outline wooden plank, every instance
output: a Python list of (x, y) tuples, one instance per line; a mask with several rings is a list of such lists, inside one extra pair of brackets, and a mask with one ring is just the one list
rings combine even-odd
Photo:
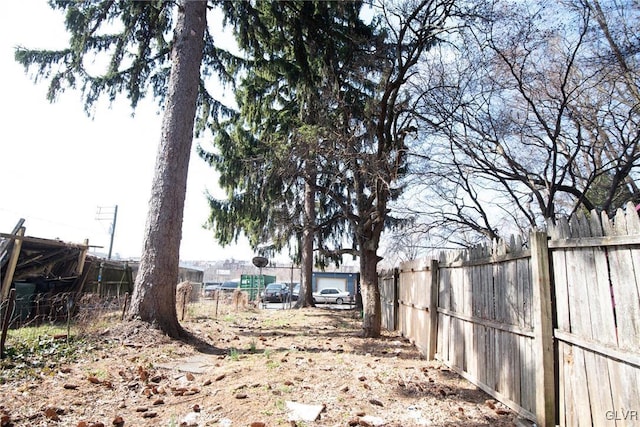
[(530, 252), (526, 248), (520, 252), (497, 256), (488, 256), (484, 258), (480, 258), (471, 260), (467, 260), (461, 259), (441, 261), (440, 263), (440, 267), (449, 268), (453, 268), (473, 266), (482, 266), (489, 264), (513, 261), (514, 260), (530, 257)]
[(603, 236), (615, 236), (614, 228), (612, 223), (607, 214), (605, 211), (602, 211), (600, 217), (601, 215), (601, 222), (602, 226)]
[(567, 390), (565, 386), (566, 378), (565, 372), (566, 364), (564, 363), (565, 357), (564, 351), (566, 344), (562, 342), (557, 343), (558, 353), (558, 394), (557, 398), (558, 402), (558, 415), (559, 427), (568, 426), (566, 416), (567, 409), (566, 400), (566, 394)]
[(438, 321), (442, 320), (443, 329), (442, 340), (442, 355), (444, 360), (450, 363), (451, 360), (450, 337), (449, 335), (451, 330), (451, 317), (442, 314), (442, 318)]
[(443, 319), (443, 315), (439, 314), (438, 315), (438, 322), (439, 326), (437, 332), (437, 346), (435, 358), (439, 360), (444, 360), (443, 352), (444, 346), (444, 336), (443, 331), (444, 329), (442, 325)]
[(603, 344), (593, 339), (586, 339), (577, 335), (556, 329), (554, 333), (555, 338), (560, 341), (595, 352), (608, 358), (624, 362), (625, 363), (640, 368), (640, 352), (626, 350)]
[(614, 307), (610, 282), (609, 275), (608, 254), (604, 249), (600, 248), (587, 249), (593, 262), (591, 265), (584, 267), (592, 269), (594, 279), (589, 288), (589, 304), (592, 314), (591, 318), (593, 335), (598, 341), (608, 345), (617, 345), (617, 333), (616, 329)]
[[(32, 237), (21, 235), (2, 233), (0, 233), (0, 237), (12, 240), (24, 242), (35, 243), (48, 246), (55, 247), (63, 247), (79, 249), (86, 249), (87, 246), (80, 244), (70, 243), (58, 240), (54, 240), (41, 238)], [(91, 247), (102, 247), (100, 246), (88, 246)]]
[(533, 296), (531, 277), (532, 277), (530, 265), (531, 265), (530, 258), (526, 259), (520, 260), (517, 261), (518, 278), (519, 290), (521, 288), (522, 296), (521, 294), (522, 302), (521, 309), (523, 314), (522, 319), (523, 323), (522, 328), (529, 329), (533, 328), (532, 315), (532, 308), (533, 304), (532, 300)]
[[(595, 256), (593, 248), (590, 248), (573, 251), (576, 261), (576, 269), (575, 273), (578, 273), (574, 283), (582, 284), (580, 292), (581, 296), (579, 316), (590, 322), (583, 328), (587, 338), (592, 338), (597, 336), (603, 322), (597, 286), (597, 273), (595, 268)], [(609, 304), (609, 299), (606, 299), (604, 303)]]
[(493, 385), (495, 390), (500, 393), (504, 395), (504, 387), (502, 373), (503, 375), (505, 358), (504, 350), (502, 347), (502, 338), (501, 340), (502, 331), (498, 330), (494, 330), (493, 341), (493, 347), (492, 351), (494, 379), (490, 385)]
[(626, 220), (627, 224), (627, 230), (629, 235), (634, 234), (640, 234), (640, 214), (639, 216), (636, 210), (636, 207), (633, 202), (629, 201), (626, 205), (625, 210), (626, 208), (627, 216)]
[(569, 330), (573, 333), (586, 338), (592, 338), (590, 314), (588, 306), (587, 286), (588, 282), (583, 270), (581, 254), (580, 250), (566, 250), (565, 255), (567, 266), (567, 289), (569, 308), (569, 317), (570, 321)]
[(464, 279), (462, 291), (462, 313), (469, 315), (473, 315), (473, 268), (466, 268), (464, 272)]
[(609, 385), (609, 371), (606, 359), (590, 351), (584, 351), (584, 355), (586, 374), (587, 387), (589, 396), (590, 410), (592, 420), (594, 424), (598, 424), (598, 420), (603, 423), (606, 419), (607, 411), (613, 410), (613, 402)]
[(479, 359), (480, 355), (478, 349), (478, 338), (480, 326), (471, 322), (467, 322), (471, 330), (470, 338), (471, 350), (469, 354), (470, 355), (470, 359), (468, 363), (468, 371), (471, 376), (475, 378), (479, 378), (481, 369), (479, 367)]
[(429, 320), (428, 337), (427, 360), (434, 360), (437, 349), (438, 312), (437, 310), (438, 304), (439, 285), (438, 276), (438, 260), (432, 260), (430, 265), (429, 284)]
[[(619, 378), (622, 388), (619, 392), (612, 396), (614, 403), (614, 407), (617, 412), (618, 417), (622, 419), (620, 424), (627, 426), (636, 426), (640, 424), (640, 410), (638, 407), (640, 404), (640, 371), (636, 368), (620, 362), (614, 364), (618, 367)], [(635, 411), (635, 416), (631, 416), (628, 411)], [(623, 410), (627, 410), (626, 418)]]
[(496, 330), (491, 328), (487, 328), (485, 338), (485, 346), (486, 370), (487, 368), (486, 375), (487, 382), (485, 383), (493, 389), (493, 390), (497, 390), (497, 385), (495, 364), (497, 354), (495, 347), (495, 336)]
[(571, 427), (577, 425), (576, 411), (577, 405), (573, 379), (575, 376), (574, 372), (575, 368), (573, 351), (573, 347), (564, 343), (561, 343), (560, 348), (561, 361), (560, 368), (563, 372), (561, 389), (565, 392), (560, 397), (563, 402), (564, 412), (561, 413), (560, 419), (566, 422), (561, 426)]
[(443, 268), (439, 267), (439, 285), (438, 306), (447, 309), (451, 309), (450, 303), (451, 281), (451, 276), (452, 268)]
[(521, 380), (521, 406), (529, 412), (534, 413), (535, 411), (535, 373), (534, 368), (535, 364), (533, 360), (533, 346), (534, 340), (527, 337), (519, 336), (518, 338), (520, 342), (522, 359)]
[(464, 369), (464, 357), (465, 345), (464, 326), (464, 322), (459, 319), (454, 319), (454, 333), (452, 336), (455, 342), (455, 361), (456, 365), (462, 369)]
[(549, 241), (548, 247), (553, 249), (560, 248), (600, 247), (607, 246), (636, 246), (640, 245), (640, 234), (633, 234), (631, 235), (612, 235), (600, 237), (582, 238), (576, 238), (556, 239)]
[(551, 252), (553, 267), (553, 275), (556, 313), (558, 328), (567, 332), (571, 331), (570, 319), (569, 290), (568, 276), (566, 254), (567, 250), (563, 249), (556, 249)]
[(595, 209), (590, 212), (589, 218), (591, 233), (591, 237), (600, 237), (604, 236), (601, 220), (600, 216)]
[(492, 360), (491, 356), (487, 352), (488, 347), (489, 349), (488, 343), (490, 340), (489, 334), (491, 329), (481, 325), (477, 325), (480, 327), (479, 331), (478, 342), (479, 368), (479, 373), (478, 377), (482, 383), (489, 384), (491, 376), (490, 373), (492, 364)]
[(587, 385), (585, 359), (584, 358), (584, 351), (578, 347), (573, 347), (573, 362), (574, 368), (571, 376), (568, 380), (572, 383), (572, 387), (575, 398), (573, 403), (575, 410), (576, 427), (589, 427), (593, 426), (590, 407), (589, 393)]
[(506, 300), (505, 289), (504, 264), (492, 264), (493, 285), (494, 291), (495, 316), (495, 320), (501, 323), (505, 323), (505, 304)]
[(498, 331), (497, 334), (500, 348), (502, 357), (502, 366), (499, 375), (499, 391), (506, 396), (513, 400), (513, 394), (510, 389), (510, 377), (509, 377), (511, 370), (513, 361), (513, 357), (511, 353), (510, 343), (509, 340), (510, 334), (503, 331)]
[(510, 373), (510, 394), (513, 400), (521, 406), (523, 404), (521, 392), (522, 368), (523, 370), (521, 350), (520, 344), (522, 337), (514, 334), (508, 334), (510, 341), (512, 367)]
[(521, 328), (517, 326), (476, 317), (454, 312), (449, 310), (442, 309), (438, 309), (438, 312), (445, 314), (448, 316), (492, 328), (493, 329), (504, 331), (528, 337), (534, 337), (534, 330), (531, 328)]
[(549, 269), (549, 253), (547, 245), (547, 234), (539, 232), (533, 232), (530, 237), (531, 247), (531, 264), (533, 291), (533, 320), (534, 324), (536, 365), (535, 369), (536, 415), (538, 425), (548, 427), (555, 425), (555, 401), (553, 331), (551, 303), (551, 283)]
[(613, 224), (613, 228), (614, 234), (620, 236), (624, 236), (628, 235), (626, 224), (626, 216), (624, 211), (622, 208), (618, 208), (615, 216)]
[(506, 271), (504, 276), (505, 282), (505, 322), (512, 325), (520, 325), (518, 313), (521, 310), (519, 306), (518, 297), (519, 290), (518, 277), (518, 262), (515, 261), (511, 263), (505, 264)]
[[(4, 257), (7, 250), (15, 239), (9, 238), (2, 238), (5, 240), (0, 241), (0, 270), (4, 265)], [(10, 234), (12, 236), (16, 236), (18, 232), (23, 225), (25, 221), (23, 218), (20, 218)], [(1, 284), (1, 279), (0, 282)]]
[(479, 273), (478, 267), (470, 267), (469, 272), (471, 278), (471, 282), (470, 284), (471, 288), (472, 316), (478, 318), (482, 316), (482, 288)]
[(464, 287), (464, 276), (465, 268), (456, 268), (453, 272), (451, 287), (451, 293), (450, 297), (451, 309), (456, 312), (463, 310), (463, 301), (464, 295), (463, 291)]
[[(21, 250), (22, 243), (22, 239), (17, 239), (14, 243), (9, 260), (6, 266), (5, 271), (0, 290), (0, 302), (4, 302), (8, 299), (14, 274)], [(25, 227), (20, 227), (17, 232), (13, 237), (19, 238), (24, 236), (25, 231)]]
[(493, 297), (493, 291), (491, 266), (489, 265), (477, 266), (480, 286), (481, 297), (480, 300), (480, 307), (481, 317), (485, 319), (493, 319), (491, 312), (492, 301)]
[(611, 276), (611, 284), (615, 306), (618, 331), (618, 341), (621, 348), (634, 351), (640, 350), (640, 273), (640, 264), (634, 263), (634, 256), (638, 257), (637, 249), (632, 250), (622, 247), (618, 249), (610, 250), (608, 258), (611, 264), (610, 272)]
[(512, 368), (513, 356), (511, 352), (512, 350), (510, 346), (510, 334), (503, 331), (498, 331), (498, 337), (502, 358), (502, 364), (499, 376), (499, 391), (506, 396), (513, 400), (513, 393), (511, 392), (510, 375)]

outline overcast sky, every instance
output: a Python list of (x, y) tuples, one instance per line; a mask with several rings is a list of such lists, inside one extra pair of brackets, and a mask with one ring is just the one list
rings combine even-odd
[[(31, 48), (53, 48), (65, 46), (67, 39), (61, 14), (50, 9), (44, 0), (35, 0), (26, 2), (6, 2), (0, 20), (0, 59), (3, 73), (0, 82), (0, 109), (3, 140), (0, 144), (0, 232), (9, 233), (20, 218), (25, 218), (26, 235), (81, 243), (88, 238), (90, 245), (102, 246), (105, 254), (109, 246), (109, 219), (97, 220), (97, 207), (109, 209), (119, 206), (112, 253), (123, 258), (139, 257), (157, 146), (159, 141), (161, 115), (151, 99), (142, 102), (132, 118), (132, 111), (125, 100), (110, 108), (105, 104), (98, 106), (94, 119), (88, 118), (83, 111), (79, 92), (68, 91), (53, 105), (46, 100), (46, 84), (34, 84), (14, 59), (14, 47), (19, 45)], [(246, 244), (221, 249), (216, 243), (211, 232), (201, 228), (209, 213), (204, 191), (218, 192), (216, 174), (192, 151), (190, 166), (180, 255), (182, 260), (250, 259), (254, 255)]]

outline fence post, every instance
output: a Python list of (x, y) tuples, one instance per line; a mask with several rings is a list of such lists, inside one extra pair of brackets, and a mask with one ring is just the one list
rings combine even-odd
[(531, 246), (531, 262), (533, 295), (532, 302), (532, 309), (534, 332), (535, 393), (536, 397), (535, 406), (535, 413), (538, 426), (549, 427), (555, 426), (555, 379), (553, 341), (553, 330), (551, 300), (551, 285), (547, 234), (543, 232), (532, 232), (530, 236)]
[(6, 303), (4, 312), (0, 309), (0, 313), (2, 316), (0, 323), (0, 359), (4, 358), (5, 343), (9, 325), (11, 320), (15, 303), (15, 288), (11, 288), (9, 292), (8, 298), (4, 301), (0, 301), (0, 307)]
[(438, 287), (439, 283), (438, 278), (438, 260), (431, 260), (430, 265), (430, 281), (429, 286), (430, 286), (429, 315), (429, 336), (427, 352), (428, 360), (434, 360), (437, 349), (437, 339), (438, 317), (437, 311), (438, 303)]
[(20, 226), (16, 233), (14, 233), (14, 239), (13, 248), (8, 263), (6, 264), (5, 273), (0, 288), (0, 301), (4, 302), (8, 297), (18, 260), (21, 252), (22, 240), (24, 236), (26, 228)]
[(396, 267), (393, 270), (393, 304), (392, 308), (393, 312), (393, 323), (394, 331), (398, 331), (399, 327), (399, 319), (398, 321), (399, 313), (399, 287), (400, 269)]

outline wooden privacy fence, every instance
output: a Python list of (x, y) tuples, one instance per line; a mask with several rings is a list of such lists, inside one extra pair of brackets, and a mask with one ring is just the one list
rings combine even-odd
[(589, 219), (582, 215), (574, 218), (571, 222), (561, 221), (554, 227), (549, 227), (549, 243), (554, 273), (556, 318), (554, 333), (558, 355), (558, 395), (560, 424), (568, 426), (597, 425), (640, 425), (640, 220), (632, 206), (628, 206), (626, 215), (620, 209), (613, 220), (592, 214)]
[[(626, 214), (620, 210), (613, 220), (592, 212), (588, 220), (583, 214), (549, 227), (548, 233), (533, 232), (526, 243), (519, 240), (455, 252), (443, 252), (434, 260), (419, 260), (403, 263), (398, 267), (396, 320), (389, 320), (429, 358), (438, 358), (473, 383), (523, 416), (543, 426), (609, 425), (614, 426), (638, 425), (640, 421), (640, 221), (633, 205), (628, 205)], [(391, 318), (393, 304), (386, 303), (383, 318)], [(389, 294), (391, 274), (386, 273), (385, 293)]]
[(398, 271), (395, 269), (391, 269), (383, 272), (379, 275), (379, 285), (381, 302), (382, 320), (382, 327), (388, 330), (397, 330), (397, 314), (398, 306), (397, 291)]

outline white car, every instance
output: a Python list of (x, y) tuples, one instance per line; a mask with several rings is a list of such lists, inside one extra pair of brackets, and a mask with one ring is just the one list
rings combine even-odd
[(313, 297), (314, 303), (329, 303), (342, 304), (346, 302), (352, 303), (352, 297), (349, 292), (340, 290), (336, 288), (325, 288), (317, 292), (313, 292)]

